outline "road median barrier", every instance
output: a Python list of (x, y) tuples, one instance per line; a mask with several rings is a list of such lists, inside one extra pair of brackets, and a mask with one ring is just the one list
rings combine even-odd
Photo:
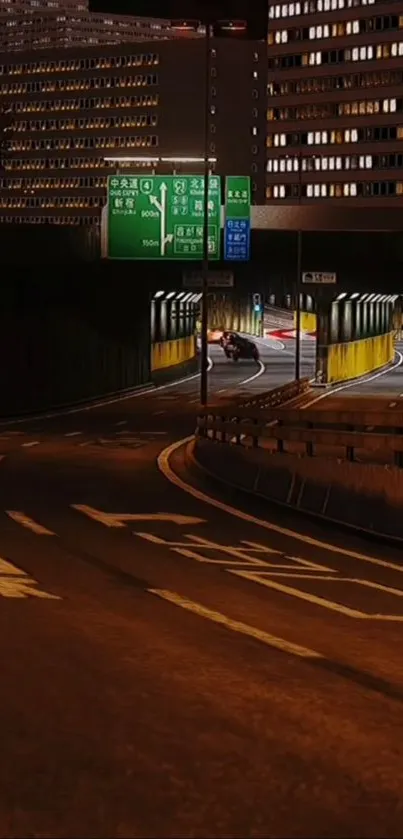
[(208, 407), (198, 416), (193, 455), (197, 463), (219, 480), (262, 497), (335, 522), (392, 539), (403, 539), (403, 412), (393, 413), (385, 411), (345, 411), (291, 410), (285, 407), (262, 408), (238, 406), (234, 417), (233, 405), (219, 408)]

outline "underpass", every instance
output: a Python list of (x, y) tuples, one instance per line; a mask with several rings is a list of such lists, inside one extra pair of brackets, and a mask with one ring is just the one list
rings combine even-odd
[[(403, 815), (400, 792), (403, 780), (399, 733), (403, 720), (403, 679), (400, 624), (402, 619), (401, 551), (388, 546), (379, 547), (335, 527), (296, 518), (295, 513), (215, 487), (190, 469), (183, 442), (193, 434), (199, 403), (199, 376), (195, 373), (181, 382), (170, 382), (143, 393), (102, 400), (95, 404), (3, 425), (0, 430), (0, 644), (3, 686), (0, 709), (5, 724), (2, 745), (5, 766), (0, 821), (1, 835), (101, 836), (281, 836), (399, 837)], [(212, 404), (267, 390), (295, 378), (295, 342), (252, 337), (259, 346), (261, 363), (227, 361), (221, 347), (210, 345), (209, 397)], [(302, 341), (302, 371), (311, 378), (315, 359), (314, 342)], [(318, 388), (308, 398), (323, 394)]]

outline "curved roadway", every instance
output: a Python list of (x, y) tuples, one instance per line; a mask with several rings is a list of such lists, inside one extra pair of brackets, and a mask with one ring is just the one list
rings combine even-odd
[[(87, 410), (6, 425), (0, 432), (0, 631), (2, 747), (0, 830), (1, 837), (362, 837), (401, 837), (403, 820), (403, 765), (402, 758), (403, 686), (402, 642), (403, 586), (401, 551), (374, 545), (212, 486), (185, 463), (183, 440), (193, 432), (199, 380), (195, 380)], [(293, 355), (262, 343), (263, 372), (247, 383), (259, 370), (252, 364), (227, 364), (218, 349), (212, 349), (211, 389), (214, 393), (266, 389), (293, 375)]]

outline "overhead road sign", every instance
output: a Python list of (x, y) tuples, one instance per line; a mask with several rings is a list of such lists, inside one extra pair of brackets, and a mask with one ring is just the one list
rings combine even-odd
[(304, 272), (302, 275), (302, 282), (305, 284), (317, 284), (322, 285), (335, 284), (337, 281), (337, 276), (335, 272)]
[(230, 261), (248, 261), (250, 257), (251, 202), (250, 180), (249, 176), (230, 176), (226, 178), (225, 193), (225, 215), (224, 238), (224, 259)]
[[(112, 259), (167, 260), (201, 260), (203, 256), (204, 188), (203, 176), (185, 175), (167, 175), (121, 176), (115, 175), (108, 178), (108, 257)], [(209, 260), (218, 260), (220, 255), (221, 184), (219, 176), (209, 176), (208, 224)]]
[[(208, 271), (208, 288), (230, 288), (234, 286), (234, 274), (230, 271)], [(192, 271), (194, 272), (185, 272), (182, 279), (183, 287), (191, 289), (196, 288), (202, 288), (203, 282), (203, 278), (200, 272)]]

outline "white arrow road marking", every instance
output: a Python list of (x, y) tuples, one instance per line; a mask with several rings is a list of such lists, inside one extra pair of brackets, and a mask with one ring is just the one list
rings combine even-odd
[(161, 200), (159, 202), (156, 196), (152, 195), (149, 196), (150, 203), (156, 207), (160, 214), (160, 250), (161, 256), (165, 256), (165, 247), (168, 242), (172, 242), (173, 238), (172, 234), (166, 235), (166, 203), (167, 185), (163, 182), (159, 187), (161, 196)]
[(30, 578), (24, 571), (14, 566), (6, 560), (0, 558), (0, 597), (4, 597), (16, 599), (23, 599), (29, 597), (35, 597), (45, 599), (60, 600), (60, 597), (37, 588), (38, 584), (35, 580)]
[(153, 594), (162, 599), (172, 603), (199, 616), (226, 627), (226, 628), (255, 639), (267, 645), (281, 650), (284, 652), (304, 658), (313, 659), (321, 659), (325, 657), (318, 652), (270, 634), (258, 628), (230, 618), (224, 614), (214, 611), (196, 602), (190, 600), (170, 591), (158, 589), (148, 589), (149, 593)]
[(109, 527), (116, 528), (121, 528), (126, 526), (126, 522), (137, 521), (164, 521), (173, 523), (178, 525), (197, 524), (205, 523), (206, 520), (198, 517), (169, 513), (127, 513), (106, 513), (95, 509), (87, 505), (75, 504), (71, 504), (72, 508)]
[(13, 511), (5, 510), (6, 514), (12, 519), (26, 528), (29, 529), (38, 535), (48, 535), (53, 536), (56, 534), (27, 516), (23, 512), (19, 511)]

